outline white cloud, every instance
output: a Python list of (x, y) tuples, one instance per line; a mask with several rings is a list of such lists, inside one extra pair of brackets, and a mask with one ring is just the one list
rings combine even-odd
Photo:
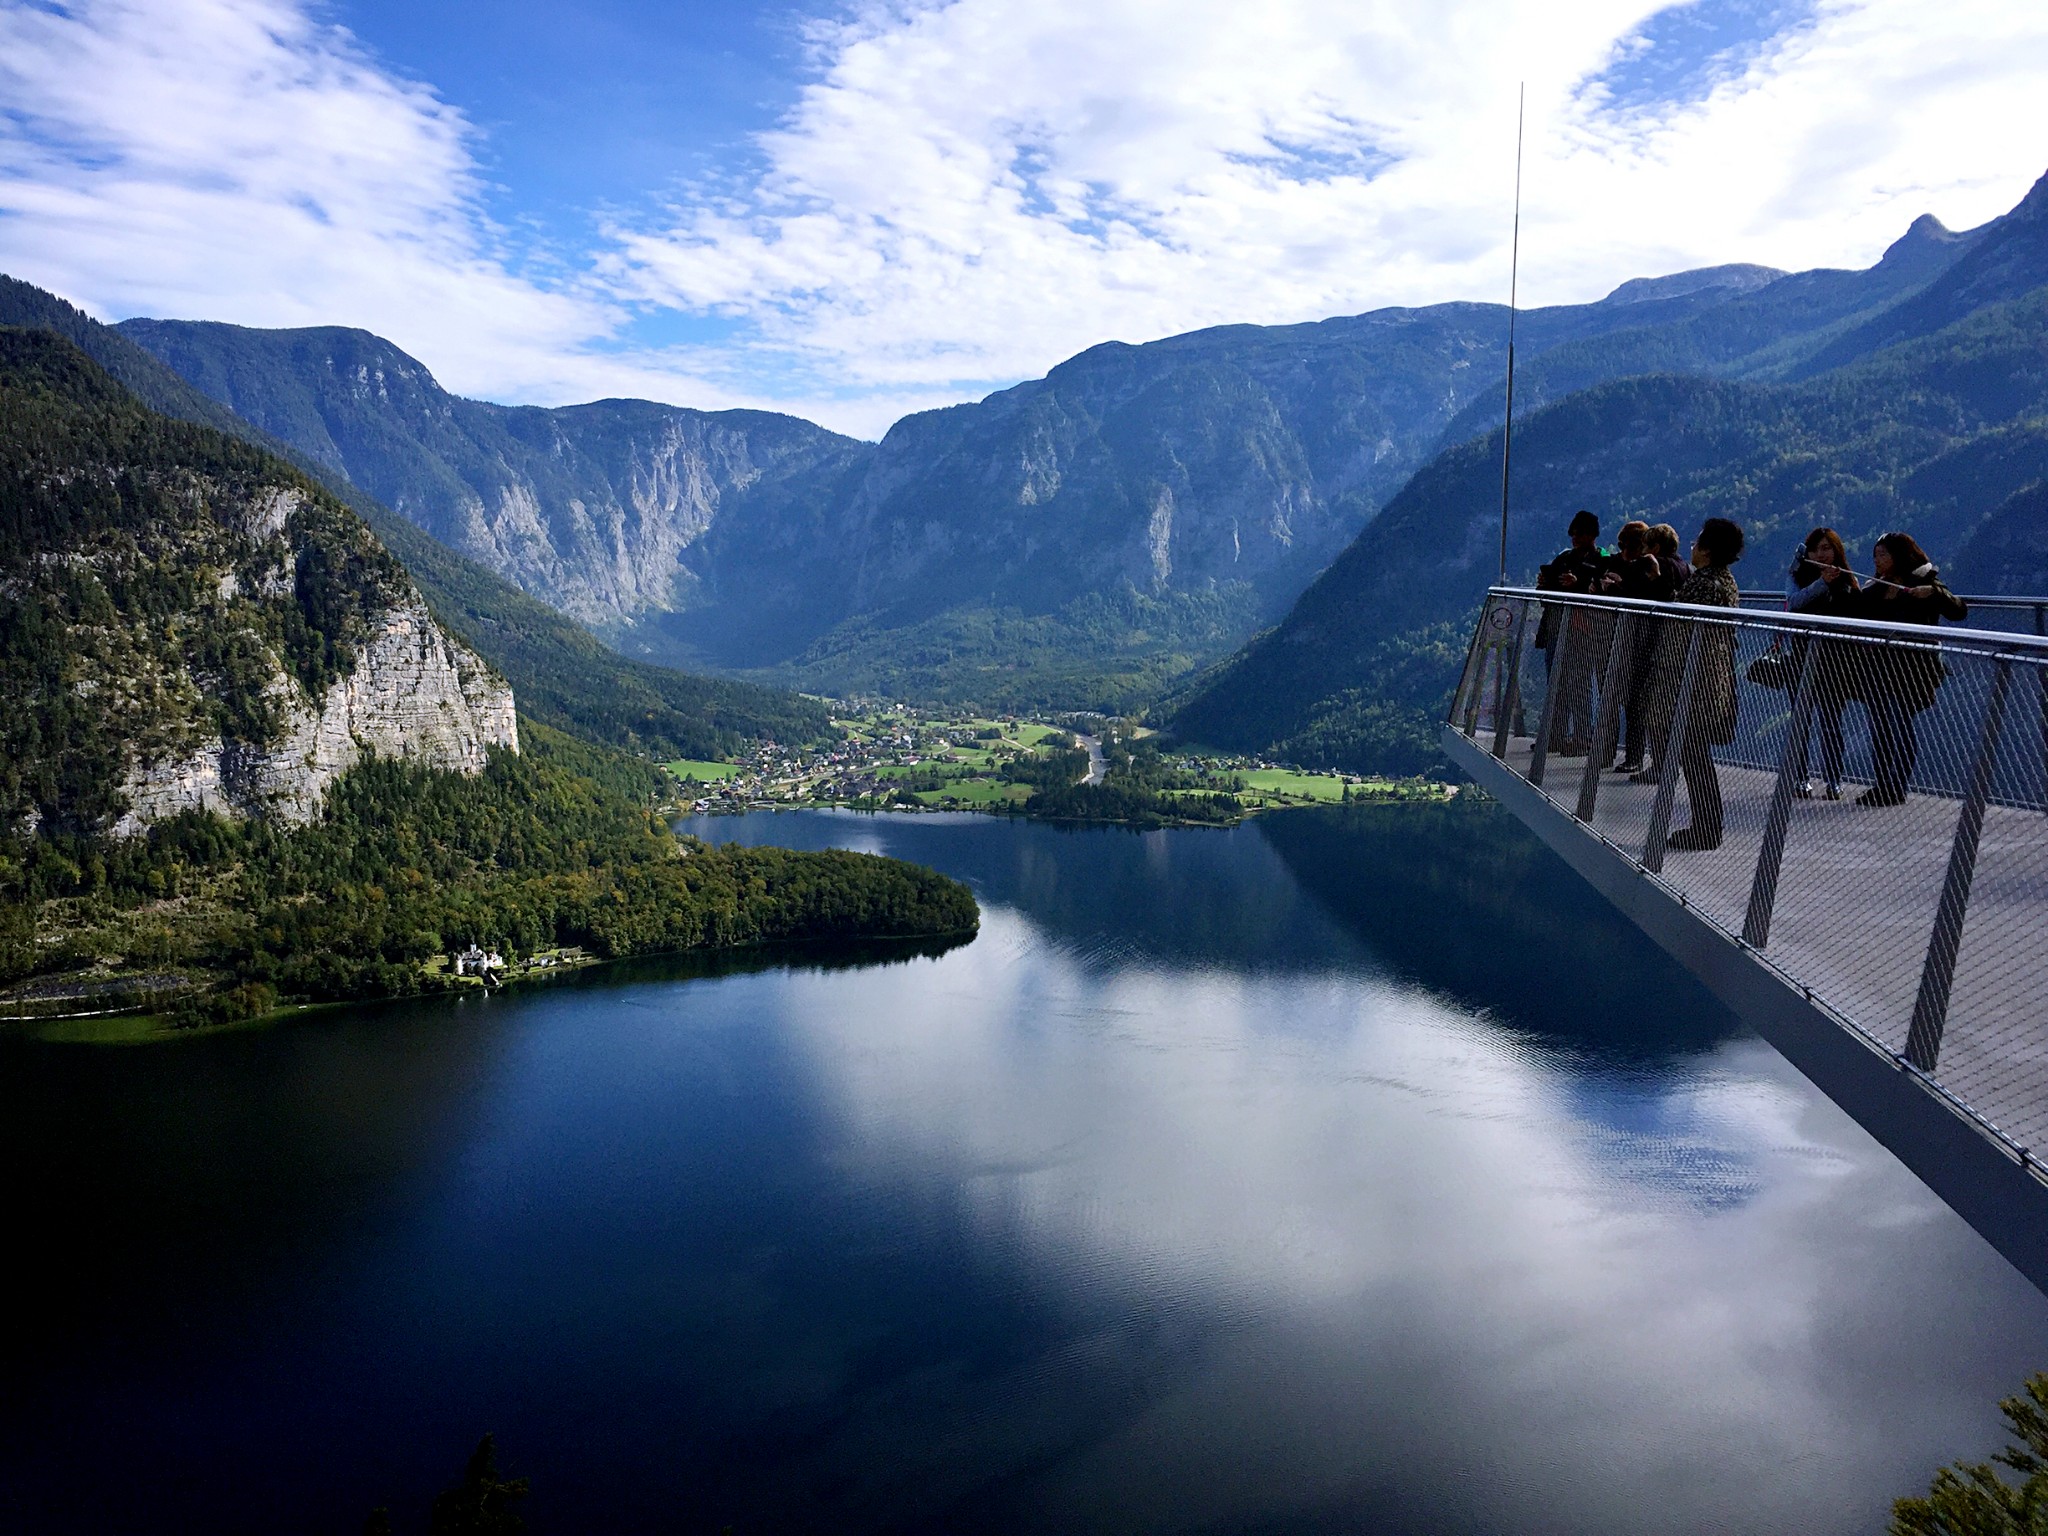
[(626, 392), (709, 406), (762, 403), (760, 394), (706, 380), (661, 353), (605, 351), (626, 316), (616, 301), (575, 282), (550, 285), (520, 276), (515, 255), (483, 216), (471, 127), (427, 88), (381, 70), (344, 31), (317, 23), (290, 0), (90, 0), (64, 9), (0, 0), (0, 270), (47, 286), (105, 316), (148, 314), (225, 320), (258, 326), (355, 325), (380, 333), (424, 359), (448, 387), (496, 399), (563, 401)]
[(1659, 4), (1616, 0), (1565, 7), (1479, 1), (1453, 6), (1212, 0), (959, 0), (939, 8), (877, 8), (820, 37), (820, 73), (788, 123), (764, 139), (770, 171), (733, 201), (678, 210), (668, 227), (623, 233), (613, 272), (642, 296), (746, 317), (763, 346), (789, 349), (828, 375), (881, 386), (1025, 376), (1108, 336), (1138, 341), (1209, 323), (1305, 320), (1382, 305), (1504, 297), (1516, 81), (1530, 82), (1524, 295), (1535, 303), (1592, 299), (1628, 277), (1738, 259), (1789, 266), (1864, 263), (1929, 207), (1965, 225), (2003, 211), (2043, 168), (2048, 142), (2031, 99), (2048, 73), (2048, 11), (2006, 4), (1833, 3), (1699, 103), (1660, 114), (1610, 115), (1588, 81)]
[[(551, 402), (625, 392), (701, 405), (772, 404), (873, 433), (897, 414), (1033, 375), (1087, 345), (1234, 321), (1272, 322), (1504, 293), (1515, 81), (1531, 88), (1523, 295), (1534, 303), (1594, 297), (1627, 277), (1734, 259), (1795, 266), (1866, 263), (1922, 210), (1968, 225), (2009, 207), (2048, 160), (2034, 97), (2048, 72), (2048, 10), (2001, 1), (1835, 0), (1703, 100), (1678, 109), (1616, 115), (1584, 84), (1617, 55), (1656, 0), (1593, 0), (1571, 7), (1493, 0), (1434, 6), (1391, 0), (991, 0), (865, 5), (813, 34), (814, 74), (791, 115), (760, 142), (765, 171), (639, 223), (622, 220), (599, 250), (524, 250), (483, 216), (474, 130), (427, 86), (399, 78), (295, 0), (0, 0), (0, 266), (110, 314), (160, 313), (270, 325), (361, 324), (416, 352), (453, 388), (494, 398)], [(730, 340), (667, 350), (633, 345), (635, 314), (671, 309), (723, 318)]]

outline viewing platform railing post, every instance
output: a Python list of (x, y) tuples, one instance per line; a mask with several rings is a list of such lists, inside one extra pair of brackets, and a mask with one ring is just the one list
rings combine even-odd
[(1525, 605), (1517, 614), (1512, 637), (1502, 660), (1504, 685), (1499, 688), (1496, 705), (1496, 720), (1492, 755), (1497, 759), (1505, 759), (1509, 740), (1511, 724), (1520, 707), (1520, 675), (1523, 638), (1526, 630), (1528, 609)]
[(1590, 822), (1595, 813), (1600, 775), (1613, 758), (1623, 697), (1633, 682), (1635, 637), (1639, 621), (1635, 613), (1625, 613), (1618, 619), (1602, 684), (1600, 711), (1580, 786), (1575, 815), (1580, 822)]
[[(1527, 778), (1530, 784), (1541, 787), (1546, 769), (1550, 742), (1562, 696), (1567, 690), (1568, 669), (1572, 662), (1573, 613), (1568, 607), (1546, 610), (1545, 618), (1555, 613), (1556, 626), (1548, 656), (1545, 695), (1534, 740)], [(1542, 631), (1539, 625), (1538, 634), (1539, 646)]]
[(1796, 778), (1806, 758), (1812, 722), (1817, 675), (1825, 663), (1824, 643), (1800, 639), (1793, 642), (1800, 660), (1799, 675), (1744, 921), (1742, 941), (1759, 950), (1767, 946), (1788, 829)]
[[(2048, 669), (2042, 669), (2039, 681), (2040, 700), (2039, 704), (2042, 772), (2041, 798), (2044, 811), (2048, 811)], [(2033, 608), (2033, 629), (2036, 636), (2048, 636), (2048, 604), (2036, 604)]]
[(1905, 1058), (1920, 1071), (1932, 1073), (1936, 1067), (1973, 880), (1985, 812), (1995, 775), (1998, 747), (2012, 674), (2012, 662), (2000, 658), (1994, 665), (1991, 690), (1973, 767), (1960, 812), (1912, 1016)]
[(1644, 868), (1653, 874), (1662, 870), (1678, 778), (1693, 725), (1692, 708), (1704, 639), (1704, 624), (1697, 620), (1687, 620), (1688, 635), (1682, 679), (1662, 749), (1658, 757), (1659, 782), (1652, 808), (1642, 861)]

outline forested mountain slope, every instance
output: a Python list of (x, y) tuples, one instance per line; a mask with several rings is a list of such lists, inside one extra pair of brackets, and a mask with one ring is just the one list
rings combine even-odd
[(434, 767), (480, 773), (491, 748), (517, 746), (512, 691), (473, 653), (439, 629), (404, 571), (352, 512), (282, 462), (218, 431), (154, 414), (62, 336), (0, 326), (0, 697), (0, 825), (12, 831), (133, 832), (188, 810), (252, 813), (287, 822), (311, 819), (330, 784), (370, 752)]
[[(1517, 425), (1508, 570), (1522, 580), (1563, 541), (1563, 523), (1581, 505), (1597, 512), (1609, 532), (1628, 516), (1675, 523), (1689, 535), (1707, 515), (1733, 516), (1750, 532), (1750, 552), (1737, 574), (1749, 585), (1775, 586), (1792, 547), (1812, 525), (1834, 525), (1862, 552), (1880, 532), (1906, 527), (1942, 561), (1961, 551), (1958, 580), (2010, 588), (1999, 562), (2039, 561), (2029, 522), (2042, 508), (2038, 487), (2048, 470), (2048, 295), (2032, 252), (2048, 251), (2040, 185), (2016, 211), (1961, 242), (1959, 258), (1936, 278), (1948, 307), (1974, 302), (1975, 310), (1931, 333), (1918, 331), (1934, 285), (1908, 291), (1892, 329), (1917, 334), (1795, 383), (1770, 384), (1650, 373), (1568, 393)], [(1185, 735), (1219, 745), (1353, 767), (1418, 769), (1434, 761), (1434, 719), (1462, 656), (1468, 618), (1497, 569), (1499, 433), (1450, 447), (1414, 476), (1376, 522), (1306, 592), (1285, 621), (1215, 671), (1178, 706), (1173, 723)], [(1860, 335), (1891, 334), (1883, 323), (1863, 321)]]
[[(1455, 303), (1279, 327), (1227, 326), (1137, 346), (1109, 342), (983, 402), (906, 417), (877, 445), (853, 443), (790, 419), (610, 401), (554, 411), (514, 410), (449, 397), (418, 362), (360, 331), (263, 332), (182, 322), (130, 321), (123, 332), (314, 459), (343, 466), (420, 524), (534, 593), (585, 615), (627, 652), (812, 688), (1013, 705), (1136, 707), (1283, 614), (1321, 570), (1431, 460), (1495, 429), (1505, 359), (1506, 313), (1500, 306)], [(1531, 412), (1614, 380), (1662, 373), (1760, 383), (1815, 379), (2026, 291), (2040, 192), (2008, 217), (1960, 235), (1922, 218), (1870, 270), (1786, 273), (1739, 265), (1626, 283), (1599, 303), (1534, 310), (1520, 318), (1518, 398)]]
[(350, 506), (401, 560), (442, 624), (483, 656), (513, 684), (525, 715), (591, 740), (658, 757), (720, 757), (747, 740), (820, 741), (833, 734), (825, 708), (782, 690), (696, 676), (626, 660), (600, 643), (588, 630), (435, 540), (337, 473), (253, 425), (199, 390), (114, 328), (99, 324), (63, 300), (18, 280), (0, 276), (0, 324), (52, 330), (69, 338), (154, 411), (185, 421), (210, 426), (288, 459)]
[[(336, 463), (414, 520), (538, 595), (587, 615), (626, 650), (839, 691), (869, 690), (1014, 703), (1129, 703), (1231, 646), (1279, 613), (1428, 455), (1464, 406), (1499, 393), (1507, 320), (1500, 305), (1449, 304), (1284, 327), (1224, 327), (1139, 346), (1103, 344), (1033, 381), (971, 405), (906, 417), (878, 445), (852, 444), (787, 419), (610, 401), (553, 411), (509, 410), (448, 396), (417, 361), (358, 331), (263, 332), (182, 322), (131, 321), (122, 328), (193, 382), (322, 462)], [(1775, 279), (1769, 268), (1730, 267), (1629, 284), (1599, 303), (1534, 311), (1523, 318), (1523, 344), (1534, 349), (1709, 312)]]
[(528, 723), (525, 755), (507, 684), (437, 623), (406, 572), (354, 513), (290, 465), (235, 436), (154, 412), (57, 331), (0, 326), (0, 715), (0, 985), (38, 976), (8, 1007), (162, 1007), (172, 1028), (229, 1022), (266, 1011), (279, 1001), (411, 994), (460, 984), (434, 958), (473, 941), (517, 957), (572, 944), (597, 957), (831, 938), (946, 940), (975, 928), (972, 893), (929, 870), (859, 854), (683, 847), (661, 817), (667, 778), (653, 765)]

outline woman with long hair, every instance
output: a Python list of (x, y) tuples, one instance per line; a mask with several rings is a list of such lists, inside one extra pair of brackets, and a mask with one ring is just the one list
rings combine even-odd
[[(1863, 692), (1871, 726), (1874, 769), (1874, 786), (1858, 798), (1858, 804), (1875, 809), (1903, 804), (1917, 757), (1917, 716), (1932, 706), (1945, 675), (1939, 654), (1931, 647), (1857, 647), (1875, 653), (1862, 661)], [(1967, 615), (1967, 606), (1940, 581), (1938, 569), (1910, 534), (1894, 531), (1877, 539), (1873, 552), (1873, 579), (1859, 596), (1856, 609), (1860, 617), (1881, 622), (1935, 626), (1944, 618), (1959, 620)]]
[[(1847, 616), (1856, 613), (1862, 585), (1850, 568), (1847, 550), (1841, 535), (1831, 528), (1819, 527), (1810, 531), (1788, 573), (1787, 610), (1814, 616)], [(1846, 697), (1840, 647), (1822, 638), (1797, 637), (1791, 646), (1791, 686), (1795, 691), (1805, 666), (1816, 666), (1812, 699), (1813, 721), (1820, 738), (1822, 775), (1827, 799), (1840, 799), (1845, 757), (1842, 718)], [(1800, 741), (1795, 751), (1796, 795), (1811, 798), (1816, 788), (1808, 775), (1809, 741)]]

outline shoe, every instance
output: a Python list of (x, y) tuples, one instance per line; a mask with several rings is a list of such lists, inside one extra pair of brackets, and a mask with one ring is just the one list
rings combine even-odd
[(1705, 851), (1717, 849), (1721, 842), (1720, 834), (1709, 834), (1689, 826), (1671, 833), (1666, 844), (1668, 850), (1696, 850)]
[(1617, 773), (1633, 775), (1642, 773), (1644, 766), (1639, 760), (1630, 760), (1616, 765), (1613, 771)]
[(1814, 786), (1810, 780), (1802, 780), (1794, 787), (1793, 794), (1797, 797), (1803, 799), (1811, 799), (1814, 795)]
[(1907, 797), (1904, 791), (1873, 788), (1857, 797), (1856, 804), (1870, 808), (1884, 808), (1903, 804)]
[(1830, 800), (1839, 801), (1842, 794), (1840, 782), (1830, 781), (1825, 787), (1825, 797)]

